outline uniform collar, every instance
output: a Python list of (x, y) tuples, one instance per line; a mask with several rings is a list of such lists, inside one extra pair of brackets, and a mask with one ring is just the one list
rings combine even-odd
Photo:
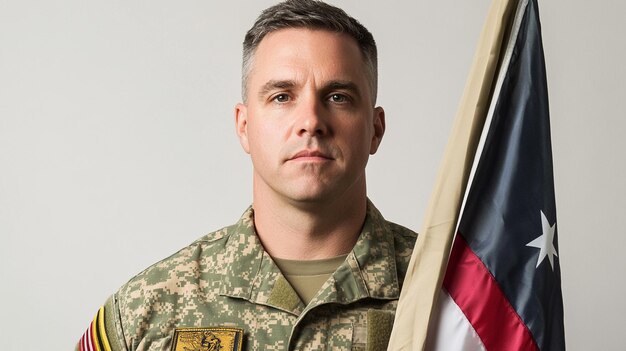
[[(324, 285), (309, 306), (332, 302), (346, 304), (363, 298), (398, 299), (399, 289), (395, 257), (394, 238), (386, 220), (368, 199), (366, 219), (356, 244), (347, 258)], [(222, 272), (223, 271), (220, 294), (247, 300), (251, 302), (271, 306), (298, 315), (306, 308), (291, 287), (285, 280), (282, 274), (262, 245), (255, 232), (253, 207), (249, 207), (238, 222), (227, 229)]]
[[(297, 315), (302, 312), (304, 306), (293, 289), (286, 281), (279, 269), (264, 249), (256, 233), (254, 226), (254, 211), (251, 205), (243, 214), (237, 223), (227, 229), (222, 279), (220, 290), (220, 295), (244, 299), (253, 303), (271, 306)], [(282, 295), (280, 299), (276, 299), (277, 288)]]
[(345, 261), (337, 270), (329, 281), (323, 287), (313, 303), (334, 302), (347, 304), (363, 298), (389, 299), (398, 299), (400, 291), (397, 274), (394, 236), (387, 222), (373, 204), (368, 200), (366, 218), (359, 237), (353, 249)]

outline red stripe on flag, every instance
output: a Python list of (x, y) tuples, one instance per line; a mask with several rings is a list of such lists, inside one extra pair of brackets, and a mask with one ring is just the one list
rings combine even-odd
[(529, 331), (504, 294), (495, 279), (480, 259), (469, 247), (464, 239), (458, 234), (454, 241), (443, 285), (470, 322), (481, 339), (487, 350), (538, 350), (537, 345)]

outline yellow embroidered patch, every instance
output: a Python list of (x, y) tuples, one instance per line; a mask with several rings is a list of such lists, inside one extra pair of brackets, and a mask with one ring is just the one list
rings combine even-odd
[(203, 327), (201, 328), (176, 328), (175, 330), (173, 342), (171, 350), (174, 351), (242, 351), (243, 329), (226, 327)]

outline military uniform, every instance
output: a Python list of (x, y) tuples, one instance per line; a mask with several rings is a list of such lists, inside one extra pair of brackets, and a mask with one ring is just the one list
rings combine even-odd
[(77, 349), (123, 351), (154, 350), (330, 350), (384, 350), (388, 341), (401, 286), (417, 234), (408, 229), (385, 220), (374, 206), (368, 201), (366, 220), (356, 244), (345, 260), (326, 282), (308, 306), (303, 303), (263, 247), (255, 233), (253, 221), (253, 209), (249, 208), (236, 224), (207, 235), (166, 259), (150, 267), (133, 278), (106, 302), (79, 343)]

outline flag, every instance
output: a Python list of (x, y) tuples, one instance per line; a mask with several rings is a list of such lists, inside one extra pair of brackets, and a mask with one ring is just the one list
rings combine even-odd
[(467, 184), (474, 161), (474, 157), (487, 114), (502, 50), (515, 8), (516, 0), (493, 0), (482, 30), (469, 75), (460, 103), (438, 175), (427, 209), (421, 230), (412, 255), (402, 287), (388, 348), (389, 351), (406, 350), (423, 350), (433, 309), (440, 291), (450, 250)]
[[(439, 177), (427, 212), (425, 228), (420, 235), (405, 281), (388, 350), (565, 350), (555, 204), (545, 68), (536, 0), (494, 0), (475, 59)], [(441, 188), (465, 189), (468, 176), (470, 180), (463, 209), (453, 193), (443, 197)], [(459, 216), (460, 220), (444, 277), (427, 271), (443, 272), (455, 227), (449, 222)], [(497, 65), (481, 62), (486, 52), (492, 54), (497, 50)], [(479, 90), (482, 97), (488, 91), (488, 99), (471, 98), (471, 90)], [(478, 144), (474, 144), (476, 127), (484, 123)], [(478, 155), (469, 173), (466, 163)], [(462, 160), (462, 166), (454, 167), (454, 158)], [(494, 15), (499, 20), (494, 23), (488, 20)], [(458, 211), (457, 217), (450, 215), (450, 211)]]
[(428, 349), (437, 350), (565, 350), (560, 269), (558, 249), (556, 214), (546, 77), (539, 18), (536, 0), (521, 0), (510, 31), (511, 39), (505, 52), (484, 130), (479, 146), (480, 156), (475, 168), (448, 263), (438, 309), (432, 323)]

